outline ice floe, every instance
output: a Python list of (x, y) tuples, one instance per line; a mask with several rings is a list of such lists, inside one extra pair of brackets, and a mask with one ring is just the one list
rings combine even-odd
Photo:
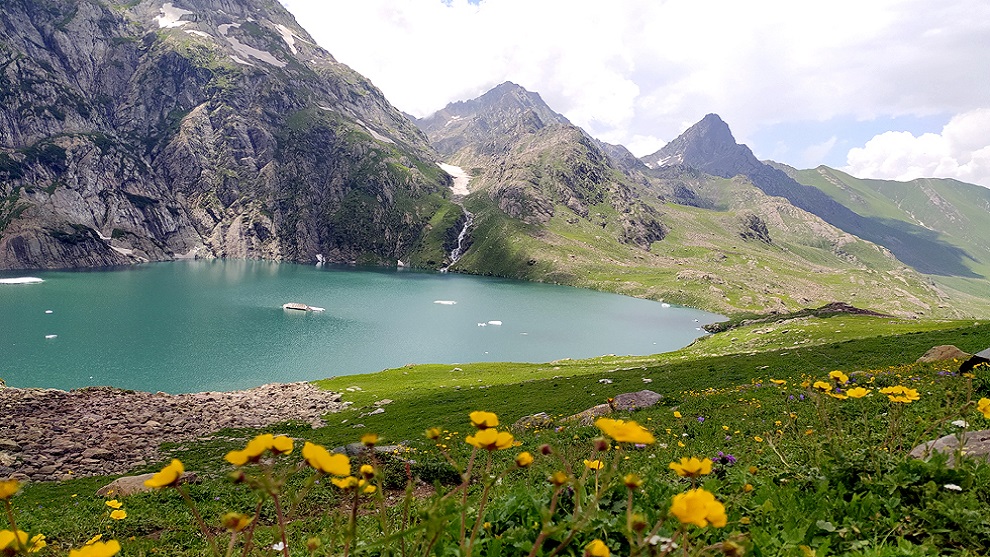
[(457, 304), (457, 302), (452, 300), (436, 300), (432, 303), (442, 305), (453, 305)]
[(12, 278), (0, 279), (0, 284), (36, 284), (44, 282), (44, 280), (40, 278), (32, 277), (18, 277), (16, 278)]

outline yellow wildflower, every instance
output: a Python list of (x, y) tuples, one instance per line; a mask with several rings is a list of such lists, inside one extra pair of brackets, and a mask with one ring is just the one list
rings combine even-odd
[(846, 394), (842, 393), (834, 393), (830, 392), (829, 391), (828, 396), (841, 400), (844, 400), (849, 398)]
[(817, 381), (813, 384), (813, 388), (828, 392), (832, 389), (832, 385), (826, 382), (822, 381)]
[(115, 509), (110, 514), (110, 518), (116, 520), (122, 520), (126, 518), (127, 514), (125, 510), (121, 509)]
[(675, 471), (679, 477), (685, 477), (696, 478), (704, 475), (711, 474), (713, 462), (708, 458), (699, 459), (695, 457), (682, 457), (680, 463), (673, 462), (669, 464), (669, 468)]
[(375, 475), (375, 471), (373, 466), (365, 464), (360, 467), (359, 471), (362, 477), (367, 480), (373, 479)]
[(272, 445), (269, 450), (276, 454), (290, 454), (293, 449), (293, 442), (292, 438), (285, 436), (278, 436), (273, 439)]
[(640, 444), (652, 444), (656, 441), (651, 433), (634, 421), (615, 420), (607, 418), (600, 418), (594, 424), (606, 435), (619, 442), (626, 442)]
[(787, 380), (771, 379), (770, 378), (770, 382), (774, 384), (779, 386), (783, 386), (787, 384)]
[(739, 523), (743, 525), (749, 525), (751, 522), (750, 518), (745, 516), (740, 518)]
[(754, 486), (748, 483), (743, 486), (743, 491), (747, 493), (751, 492), (754, 490)]
[(28, 553), (34, 553), (38, 552), (42, 549), (48, 545), (46, 540), (46, 536), (42, 534), (37, 534), (31, 538), (28, 544)]
[(379, 437), (377, 433), (366, 433), (360, 437), (360, 442), (367, 447), (374, 447), (378, 443)]
[(495, 413), (483, 411), (472, 411), (469, 416), (471, 422), (476, 428), (481, 429), (493, 428), (499, 425), (498, 417)]
[(312, 468), (323, 473), (336, 476), (349, 476), (351, 470), (349, 458), (345, 455), (341, 454), (335, 454), (331, 455), (324, 447), (306, 441), (302, 450), (302, 456)]
[(981, 398), (978, 402), (977, 407), (978, 411), (983, 414), (984, 418), (990, 419), (990, 398)]
[(25, 546), (29, 537), (26, 532), (19, 530), (15, 532), (10, 530), (0, 530), (0, 552), (6, 554), (8, 553), (4, 550), (11, 549), (15, 551), (20, 547)]
[(478, 430), (475, 435), (466, 437), (465, 441), (469, 444), (477, 448), (485, 449), (490, 451), (511, 448), (514, 444), (514, 439), (511, 433), (507, 432), (500, 432), (494, 429), (488, 428)]
[(552, 474), (548, 479), (549, 482), (558, 487), (564, 485), (569, 482), (569, 477), (565, 472), (561, 471), (557, 471)]
[(8, 480), (0, 480), (0, 500), (8, 500), (14, 496), (18, 491), (20, 487), (19, 481), (14, 479), (10, 479)]
[(845, 393), (848, 397), (857, 399), (862, 398), (870, 394), (872, 390), (861, 387), (856, 387), (846, 391)]
[(920, 399), (920, 396), (917, 390), (899, 385), (897, 385), (880, 389), (880, 392), (887, 395), (889, 400), (893, 402), (904, 403), (910, 403)]
[(727, 520), (724, 505), (715, 499), (714, 495), (702, 488), (697, 488), (674, 496), (670, 511), (682, 524), (693, 524), (699, 527), (705, 527), (710, 524), (715, 527), (725, 527)]
[(144, 484), (146, 487), (157, 488), (178, 485), (180, 479), (184, 471), (184, 467), (179, 459), (172, 459), (171, 463), (163, 468), (160, 472), (156, 473), (152, 478), (145, 480)]
[(642, 486), (644, 482), (644, 480), (636, 474), (631, 473), (623, 476), (623, 482), (626, 487), (630, 489), (636, 489)]
[(838, 383), (842, 384), (847, 383), (849, 379), (848, 375), (838, 370), (836, 370), (829, 373), (829, 377)]
[(96, 534), (84, 543), (84, 545), (91, 545), (98, 541), (102, 540), (102, 534)]
[(69, 557), (111, 557), (117, 554), (121, 549), (119, 542), (115, 540), (111, 540), (107, 542), (98, 541), (86, 545), (79, 549), (72, 549), (69, 553)]
[(361, 488), (364, 493), (369, 494), (374, 493), (377, 489), (375, 485), (373, 485), (369, 482), (361, 478), (358, 483), (358, 487)]
[(764, 439), (760, 436), (754, 436), (753, 438), (756, 442), (761, 443), (762, 443)]
[(122, 507), (122, 503), (115, 499), (104, 502), (106, 503), (105, 504), (105, 505), (113, 509), (119, 509)]
[(585, 547), (584, 553), (584, 557), (610, 557), (610, 551), (605, 543), (598, 539), (595, 539)]
[(221, 524), (227, 529), (233, 532), (238, 532), (242, 531), (249, 526), (253, 519), (245, 514), (234, 512), (225, 513), (221, 518)]
[(332, 478), (331, 482), (339, 488), (346, 490), (353, 488), (358, 486), (359, 482), (358, 478), (351, 476), (340, 478)]
[(604, 463), (600, 460), (592, 460), (584, 459), (584, 464), (588, 469), (595, 470), (600, 470), (604, 467)]
[(432, 440), (438, 440), (442, 433), (440, 428), (435, 427), (426, 429), (425, 434), (426, 438)]
[(811, 384), (809, 380), (805, 380), (799, 385), (804, 388), (808, 388), (810, 385)]
[(532, 464), (534, 460), (533, 456), (528, 452), (523, 452), (519, 453), (515, 458), (516, 465), (522, 468), (526, 468)]
[(678, 418), (682, 418), (682, 414), (678, 411), (674, 411), (673, 413), (673, 417)]

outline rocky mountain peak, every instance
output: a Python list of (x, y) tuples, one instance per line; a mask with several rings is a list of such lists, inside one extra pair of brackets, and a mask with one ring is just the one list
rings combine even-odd
[(554, 125), (571, 126), (570, 122), (547, 105), (538, 93), (532, 92), (512, 82), (506, 81), (475, 99), (450, 103), (443, 109), (416, 122), (431, 140), (435, 148), (443, 155), (449, 157), (468, 145), (484, 145), (482, 155), (491, 156), (513, 138)]
[(747, 174), (762, 165), (748, 147), (737, 143), (728, 125), (717, 114), (711, 113), (655, 153), (642, 158), (647, 165), (655, 168), (666, 165), (681, 164), (696, 168), (710, 174), (720, 176), (732, 176), (738, 174)]

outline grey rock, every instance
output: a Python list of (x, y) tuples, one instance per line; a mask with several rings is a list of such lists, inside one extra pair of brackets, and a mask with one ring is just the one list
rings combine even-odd
[[(937, 452), (947, 454), (949, 467), (954, 466), (957, 453), (961, 453), (964, 457), (981, 459), (990, 462), (990, 430), (968, 431), (960, 435), (947, 435), (935, 440), (921, 444), (911, 450), (910, 455), (915, 458), (928, 459)], [(960, 448), (960, 437), (962, 441)]]
[(560, 421), (565, 422), (575, 422), (579, 425), (585, 426), (592, 425), (596, 418), (607, 415), (612, 412), (612, 407), (608, 404), (600, 404), (584, 411), (565, 418)]
[(0, 451), (9, 452), (17, 452), (21, 451), (21, 446), (16, 441), (9, 439), (0, 439)]
[[(145, 486), (144, 482), (154, 476), (154, 473), (141, 474), (143, 475), (121, 477), (100, 488), (95, 494), (98, 497), (122, 497), (150, 491), (156, 489)], [(195, 472), (184, 472), (180, 478), (179, 483), (199, 483), (200, 480)]]
[(922, 363), (928, 363), (940, 361), (944, 361), (957, 359), (963, 361), (968, 359), (971, 355), (952, 345), (936, 346), (930, 349), (916, 361)]
[(616, 395), (613, 400), (612, 406), (617, 410), (629, 411), (654, 406), (662, 399), (662, 395), (650, 390), (641, 390), (641, 391)]
[(522, 417), (512, 424), (511, 429), (518, 431), (529, 429), (544, 429), (553, 426), (553, 419), (546, 412), (539, 412), (539, 413)]

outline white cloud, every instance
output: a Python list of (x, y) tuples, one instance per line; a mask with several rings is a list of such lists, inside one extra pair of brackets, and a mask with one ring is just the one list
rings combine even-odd
[(847, 158), (847, 167), (842, 170), (859, 177), (901, 180), (909, 180), (921, 177), (953, 178), (990, 187), (990, 109), (977, 109), (953, 117), (939, 134), (927, 133), (916, 136), (908, 132), (887, 132), (877, 135), (861, 147), (850, 149)]
[[(788, 0), (707, 0), (627, 0), (611, 3), (594, 0), (484, 0), (475, 5), (463, 0), (360, 0), (281, 0), (314, 37), (338, 59), (370, 78), (398, 108), (422, 117), (453, 101), (473, 98), (508, 79), (542, 95), (551, 107), (600, 138), (629, 145), (651, 137), (673, 138), (708, 112), (718, 112), (730, 125), (741, 143), (760, 129), (782, 122), (854, 117), (862, 120), (909, 115), (957, 114), (987, 106), (985, 65), (990, 46), (990, 3), (985, 0), (835, 0), (811, 3)], [(798, 157), (809, 145), (799, 145), (788, 151)]]

